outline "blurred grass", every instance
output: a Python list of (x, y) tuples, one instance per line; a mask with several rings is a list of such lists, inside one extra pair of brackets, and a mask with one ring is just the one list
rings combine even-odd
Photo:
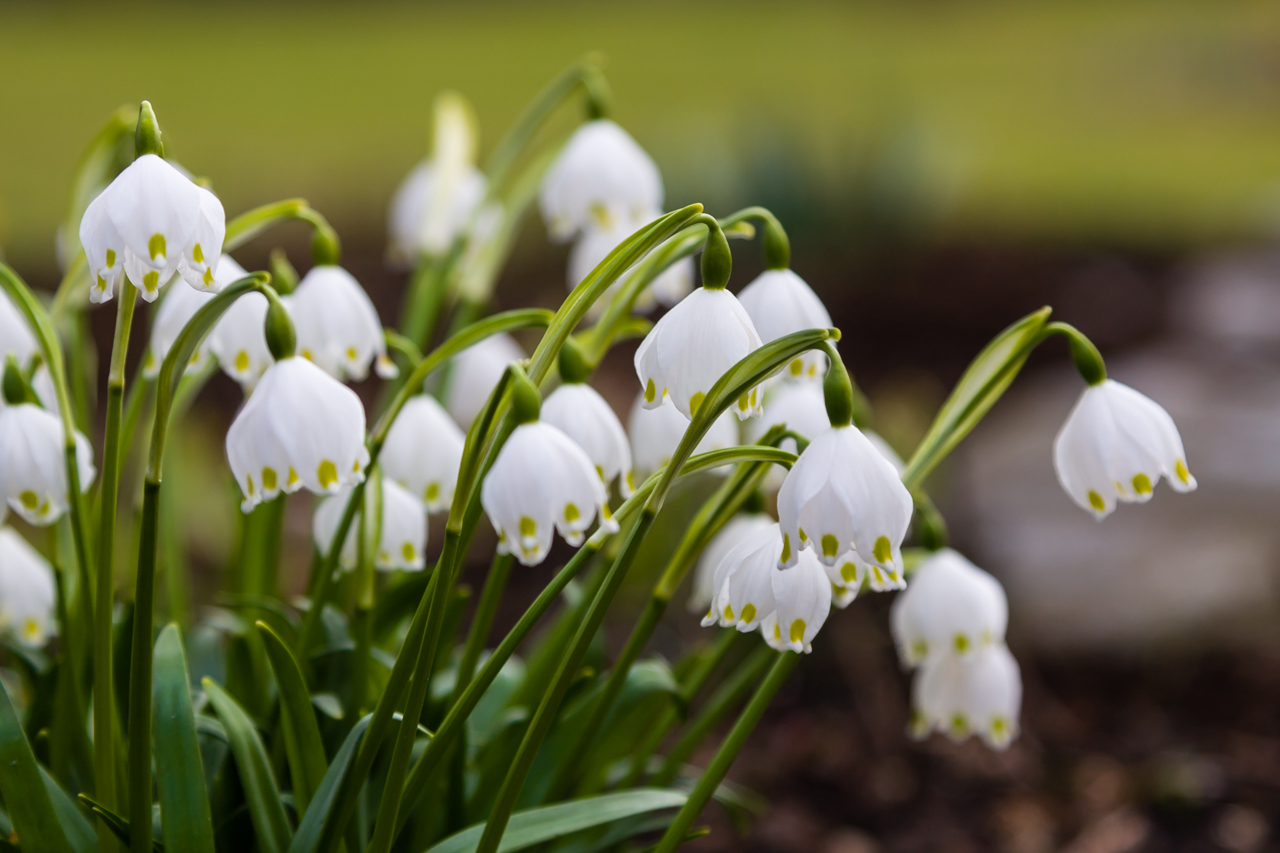
[(156, 105), (172, 155), (213, 182), (231, 212), (293, 194), (311, 198), (349, 238), (381, 240), (385, 205), (397, 181), (425, 151), (431, 98), (442, 87), (458, 88), (475, 103), (487, 148), (540, 86), (570, 60), (594, 48), (607, 53), (617, 116), (657, 158), (667, 178), (669, 203), (703, 199), (719, 210), (762, 196), (822, 194), (836, 208), (886, 198), (934, 235), (1169, 246), (1269, 235), (1280, 218), (1280, 3), (1087, 0), (1026, 3), (979, 0), (965, 3), (548, 3), (282, 5), (263, 3), (0, 5), (0, 247), (17, 264), (46, 270), (54, 264), (52, 238), (81, 149), (114, 107), (146, 97)]

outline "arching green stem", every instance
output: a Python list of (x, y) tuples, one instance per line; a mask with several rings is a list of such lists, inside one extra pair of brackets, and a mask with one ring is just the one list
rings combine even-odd
[(1098, 349), (1086, 336), (1073, 326), (1062, 322), (1054, 322), (1047, 325), (1044, 330), (1044, 338), (1054, 333), (1067, 337), (1073, 361), (1082, 378), (1091, 386), (1103, 383), (1108, 378), (1104, 361)]
[(289, 221), (302, 221), (313, 227), (312, 247), (313, 261), (317, 264), (338, 264), (341, 258), (341, 242), (336, 232), (322, 214), (312, 208), (305, 199), (288, 199), (255, 208), (227, 222), (222, 251), (229, 253), (275, 225)]

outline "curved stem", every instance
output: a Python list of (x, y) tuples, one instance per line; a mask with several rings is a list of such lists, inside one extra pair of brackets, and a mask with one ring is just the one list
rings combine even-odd
[(1046, 326), (1042, 334), (1042, 340), (1052, 334), (1059, 334), (1067, 337), (1073, 361), (1082, 378), (1091, 386), (1100, 384), (1108, 378), (1104, 361), (1098, 349), (1086, 336), (1073, 326), (1063, 322), (1053, 322)]

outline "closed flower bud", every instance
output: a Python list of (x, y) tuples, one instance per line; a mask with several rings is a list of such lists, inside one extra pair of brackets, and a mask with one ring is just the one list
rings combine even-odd
[[(614, 218), (605, 225), (588, 227), (581, 233), (570, 254), (567, 270), (567, 284), (570, 291), (583, 281), (623, 240), (658, 217), (658, 212), (647, 212), (639, 218)], [(684, 258), (674, 263), (652, 281), (634, 302), (634, 311), (647, 314), (658, 305), (673, 306), (692, 291), (694, 283), (694, 268), (692, 258)], [(595, 317), (603, 312), (616, 292), (630, 277), (630, 273), (622, 275), (589, 310), (588, 317)]]
[(761, 530), (774, 527), (776, 522), (766, 514), (744, 513), (735, 516), (716, 534), (706, 546), (695, 568), (692, 586), (687, 605), (689, 613), (702, 614), (707, 612), (717, 591), (714, 583), (716, 571), (726, 555), (743, 540)]
[(572, 546), (580, 545), (598, 512), (603, 527), (616, 531), (619, 527), (609, 514), (604, 486), (591, 461), (583, 450), (558, 428), (540, 421), (531, 421), (518, 426), (504, 444), (482, 485), (481, 502), (499, 537), (498, 552), (512, 554), (525, 566), (537, 565), (546, 557), (556, 529)]
[(832, 427), (814, 437), (785, 479), (779, 492), (777, 504), (783, 535), (781, 566), (793, 565), (800, 551), (812, 548), (823, 563), (835, 566), (841, 554), (854, 549), (863, 561), (890, 574), (902, 572), (901, 543), (906, 534), (913, 511), (913, 501), (895, 469), (856, 426)]
[(7, 526), (0, 528), (0, 625), (22, 645), (32, 648), (42, 647), (51, 636), (56, 635), (58, 627), (56, 620), (56, 584), (51, 565), (16, 531)]
[(583, 124), (574, 132), (547, 173), (540, 188), (539, 204), (546, 227), (554, 240), (563, 241), (592, 225), (606, 225), (615, 219), (633, 220), (647, 212), (661, 209), (664, 195), (661, 177), (655, 163), (627, 132), (610, 120), (598, 119)]
[(364, 444), (366, 423), (364, 409), (357, 395), (311, 362), (299, 357), (288, 357), (268, 368), (227, 432), (226, 447), (230, 466), (243, 494), (242, 510), (247, 512), (261, 502), (304, 487), (318, 494), (334, 494), (344, 487), (362, 481), (369, 456)]
[(1117, 500), (1128, 502), (1145, 502), (1151, 498), (1154, 488), (1162, 475), (1176, 492), (1189, 492), (1196, 488), (1196, 480), (1189, 472), (1180, 434), (1171, 417), (1162, 407), (1136, 390), (1111, 379), (1086, 388), (1057, 436), (1054, 446), (1054, 464), (1060, 484), (1075, 502), (1101, 520), (1113, 511)]
[[(384, 478), (382, 486), (381, 528), (376, 548), (373, 552), (373, 565), (380, 570), (422, 570), (425, 566), (425, 555), (427, 540), (427, 525), (426, 508), (418, 498), (400, 485)], [(321, 553), (329, 553), (353, 487), (348, 486), (321, 501), (314, 514), (312, 528), (313, 541)], [(357, 515), (357, 521), (351, 525), (339, 556), (339, 565), (347, 571), (356, 568), (359, 519)]]
[(542, 403), (541, 420), (562, 430), (586, 453), (606, 487), (618, 478), (620, 494), (626, 499), (634, 492), (635, 484), (631, 450), (627, 435), (613, 410), (600, 394), (588, 384), (566, 382), (553, 391)]
[(418, 164), (401, 183), (393, 198), (388, 216), (389, 254), (397, 263), (408, 263), (422, 253), (438, 257), (448, 252), (454, 242), (464, 231), (485, 195), (487, 183), (483, 174), (469, 163), (460, 163), (454, 168), (442, 168), (435, 161), (427, 160)]
[(296, 330), (298, 354), (312, 361), (338, 380), (363, 380), (367, 375), (370, 362), (376, 359), (376, 371), (381, 378), (393, 378), (398, 371), (387, 356), (382, 325), (373, 304), (359, 283), (343, 268), (332, 265), (321, 265), (312, 268), (303, 278), (294, 292), (285, 301)]
[[(30, 402), (0, 408), (0, 494), (10, 507), (30, 524), (42, 526), (54, 523), (68, 508), (68, 498), (63, 426), (59, 417)], [(76, 439), (79, 480), (82, 490), (87, 490), (95, 476), (92, 447), (84, 436), (77, 432)]]
[[(638, 476), (645, 477), (664, 467), (670, 460), (690, 425), (691, 421), (678, 411), (671, 399), (665, 399), (660, 406), (652, 408), (645, 405), (643, 394), (635, 400), (629, 415), (628, 428), (634, 465)], [(737, 421), (727, 410), (713, 424), (693, 451), (693, 455), (736, 446), (739, 442)], [(717, 473), (727, 473), (728, 466), (714, 469)]]
[(476, 416), (481, 412), (490, 394), (510, 363), (524, 360), (526, 356), (514, 339), (505, 333), (488, 337), (464, 350), (452, 360), (447, 383), (445, 407), (458, 425), (464, 430), (469, 429)]
[(452, 501), (465, 442), (465, 436), (448, 414), (432, 396), (423, 394), (410, 398), (402, 408), (391, 426), (379, 457), (384, 476), (402, 485), (422, 500), (429, 512), (448, 510)]
[(934, 554), (917, 569), (908, 588), (894, 603), (891, 612), (891, 627), (903, 666), (914, 667), (935, 654), (969, 655), (986, 646), (1004, 641), (1008, 613), (1005, 592), (997, 580), (951, 549), (942, 549)]
[[(222, 370), (241, 385), (247, 394), (251, 392), (263, 374), (274, 361), (266, 341), (264, 326), (268, 308), (268, 300), (263, 294), (253, 291), (240, 295), (224, 313), (207, 338), (208, 349), (218, 360)], [(219, 264), (217, 277), (221, 288), (245, 276), (246, 272), (230, 256), (223, 256)]]
[[(826, 329), (832, 326), (830, 315), (822, 302), (807, 283), (790, 269), (764, 271), (739, 293), (738, 298), (753, 322), (762, 342), (767, 343), (792, 333), (809, 329)], [(814, 349), (794, 358), (780, 374), (790, 380), (806, 380), (821, 379), (826, 367), (826, 356), (821, 349)]]
[[(750, 319), (736, 298), (726, 290), (699, 288), (675, 306), (655, 324), (636, 351), (634, 362), (642, 388), (644, 405), (649, 408), (661, 406), (664, 396), (669, 396), (677, 409), (688, 418), (693, 417), (716, 381), (739, 361), (761, 345), (761, 341)], [(762, 411), (760, 388), (751, 388), (729, 407), (741, 419), (758, 416)]]
[(960, 741), (976, 734), (992, 749), (1004, 749), (1018, 736), (1022, 686), (1018, 664), (1003, 643), (984, 646), (969, 656), (940, 655), (929, 659), (916, 675), (913, 690), (911, 735), (922, 739), (936, 729), (954, 740)]

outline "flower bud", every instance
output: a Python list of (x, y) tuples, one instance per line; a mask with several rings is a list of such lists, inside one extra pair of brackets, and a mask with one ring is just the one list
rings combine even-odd
[(541, 397), (537, 388), (529, 379), (523, 370), (515, 365), (507, 368), (512, 371), (513, 376), (512, 391), (512, 401), (513, 411), (517, 424), (523, 424), (538, 420), (541, 407)]
[(276, 361), (291, 357), (296, 353), (296, 335), (293, 323), (283, 303), (278, 299), (270, 299), (264, 323), (264, 333), (269, 350)]
[(720, 290), (727, 286), (732, 268), (732, 254), (726, 237), (717, 223), (709, 222), (707, 237), (701, 260), (702, 286), (708, 289)]
[(157, 118), (149, 101), (143, 100), (140, 105), (139, 113), (135, 133), (135, 144), (136, 156), (140, 157), (146, 154), (153, 154), (164, 157), (164, 150)]

